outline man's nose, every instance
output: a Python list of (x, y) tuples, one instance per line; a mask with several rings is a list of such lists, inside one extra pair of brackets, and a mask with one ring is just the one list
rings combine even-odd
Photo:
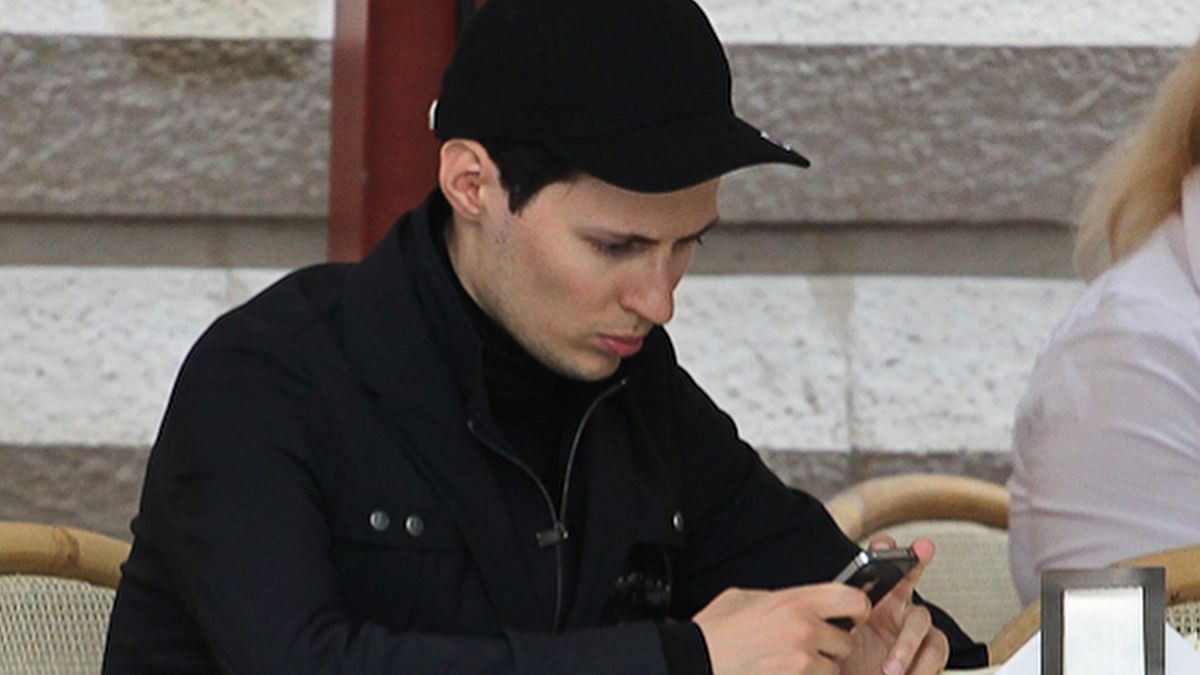
[(656, 325), (664, 325), (670, 321), (674, 312), (674, 291), (682, 276), (682, 270), (675, 270), (671, 261), (662, 261), (636, 280), (631, 280), (630, 286), (624, 295), (622, 303), (626, 309), (633, 312), (646, 322)]

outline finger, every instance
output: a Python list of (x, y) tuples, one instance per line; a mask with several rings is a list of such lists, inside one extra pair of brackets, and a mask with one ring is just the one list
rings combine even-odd
[(868, 544), (868, 548), (871, 550), (890, 549), (898, 547), (895, 541), (891, 536), (884, 534), (876, 534), (871, 537)]
[(779, 591), (783, 599), (801, 609), (809, 615), (822, 619), (839, 618), (850, 618), (856, 625), (867, 619), (871, 610), (871, 604), (866, 594), (857, 588), (837, 583), (801, 586)]
[(936, 548), (932, 540), (925, 538), (917, 538), (910, 544), (910, 548), (917, 556), (922, 566), (928, 566), (931, 562), (936, 552)]
[(811, 638), (810, 644), (820, 654), (834, 660), (840, 660), (850, 655), (854, 649), (854, 640), (849, 633), (823, 621), (819, 620), (812, 623)]
[(842, 659), (853, 651), (854, 642), (849, 633), (826, 622), (829, 617), (848, 617), (856, 624), (866, 619), (870, 605), (866, 595), (857, 589), (839, 584), (822, 584), (788, 589), (777, 592), (780, 598), (792, 606), (796, 644), (803, 646), (803, 651), (811, 655), (818, 655), (828, 659)]
[(909, 675), (936, 675), (944, 671), (949, 655), (949, 647), (947, 638), (941, 631), (935, 628), (928, 633), (919, 650), (910, 668)]
[(816, 655), (805, 655), (788, 664), (787, 672), (793, 672), (817, 675), (839, 675), (840, 671), (837, 662), (824, 656)]
[(901, 629), (884, 662), (883, 671), (889, 675), (899, 675), (907, 672), (932, 629), (932, 621), (930, 613), (924, 607), (917, 606), (909, 608), (906, 613)]
[(919, 561), (893, 589), (889, 596), (894, 596), (901, 600), (902, 604), (906, 604), (911, 601), (912, 594), (925, 570), (932, 560), (936, 552), (934, 543), (926, 538), (916, 538), (909, 547), (917, 556)]

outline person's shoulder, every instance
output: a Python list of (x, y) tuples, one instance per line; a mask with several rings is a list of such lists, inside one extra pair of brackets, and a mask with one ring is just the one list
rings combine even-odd
[(1200, 359), (1200, 295), (1190, 274), (1177, 240), (1181, 234), (1180, 223), (1168, 221), (1141, 248), (1094, 280), (1055, 330), (1046, 349), (1089, 343), (1134, 340), (1171, 343), (1194, 350)]
[(232, 352), (283, 355), (294, 352), (299, 344), (304, 343), (303, 334), (315, 329), (324, 334), (331, 334), (336, 319), (346, 275), (352, 264), (326, 263), (299, 269), (285, 275), (241, 304), (217, 318), (200, 337), (192, 349), (189, 362), (209, 356), (220, 359)]
[[(1129, 259), (1132, 264), (1112, 269), (1115, 273), (1098, 279), (1054, 333), (1037, 358), (1027, 384), (1026, 393), (1018, 407), (1018, 418), (1032, 411), (1055, 411), (1062, 415), (1077, 415), (1101, 405), (1129, 411), (1143, 409), (1141, 400), (1168, 391), (1192, 401), (1200, 401), (1200, 305), (1192, 306), (1199, 301), (1175, 293), (1133, 276), (1152, 256)], [(1158, 278), (1170, 280), (1168, 274)]]
[(1147, 366), (1158, 363), (1178, 372), (1193, 372), (1200, 378), (1200, 317), (1181, 312), (1179, 306), (1152, 296), (1112, 295), (1085, 311), (1074, 313), (1052, 336), (1039, 357), (1039, 362), (1057, 363), (1065, 359), (1077, 364), (1081, 370), (1087, 363), (1112, 365), (1123, 363)]
[(1186, 250), (1182, 221), (1176, 216), (1165, 222), (1141, 247), (1095, 281), (1098, 311), (1115, 313), (1117, 319), (1131, 319), (1136, 325), (1142, 325), (1147, 315), (1179, 321), (1200, 328), (1200, 294), (1192, 277)]
[(219, 332), (242, 332), (277, 335), (284, 339), (316, 322), (326, 320), (338, 304), (347, 272), (351, 264), (327, 263), (302, 268), (288, 273), (217, 319), (212, 328)]

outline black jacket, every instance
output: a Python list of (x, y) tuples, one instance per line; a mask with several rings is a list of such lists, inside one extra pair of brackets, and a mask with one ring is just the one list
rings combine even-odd
[[(728, 586), (773, 588), (829, 580), (856, 552), (815, 499), (783, 486), (738, 437), (734, 426), (678, 365), (665, 331), (655, 329), (640, 352), (580, 402), (578, 445), (564, 518), (561, 507), (516, 460), (490, 420), (480, 374), (479, 343), (452, 278), (437, 258), (431, 234), (449, 215), (436, 191), (426, 205), (406, 216), (360, 265), (319, 265), (296, 272), (216, 322), (197, 343), (182, 368), (149, 463), (131, 554), (114, 604), (104, 668), (107, 673), (663, 673), (666, 667), (659, 627), (648, 621), (618, 622), (637, 557), (664, 554), (670, 616), (683, 622)], [(960, 661), (980, 666), (985, 655), (939, 613)]]

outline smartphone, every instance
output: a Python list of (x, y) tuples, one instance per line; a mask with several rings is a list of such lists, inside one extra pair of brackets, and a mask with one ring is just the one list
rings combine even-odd
[[(865, 592), (873, 605), (879, 602), (920, 561), (910, 548), (862, 550), (834, 579), (834, 583), (842, 583), (859, 588)], [(848, 618), (829, 619), (829, 623), (849, 631), (853, 624)]]
[(884, 597), (919, 561), (915, 553), (909, 548), (862, 550), (834, 579), (834, 583), (842, 583), (856, 587), (864, 591), (873, 605)]

